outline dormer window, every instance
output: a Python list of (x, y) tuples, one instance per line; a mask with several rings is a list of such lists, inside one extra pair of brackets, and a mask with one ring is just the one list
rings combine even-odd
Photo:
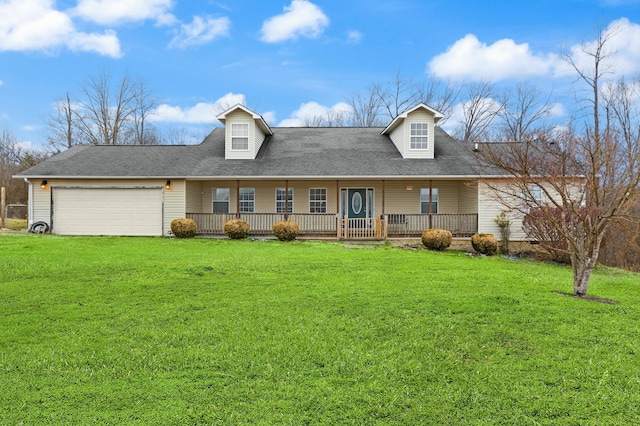
[(410, 123), (410, 149), (415, 150), (426, 150), (428, 147), (428, 123), (424, 122), (419, 122), (415, 123)]
[(232, 141), (231, 148), (234, 150), (249, 150), (249, 123), (233, 123), (231, 126), (231, 135)]

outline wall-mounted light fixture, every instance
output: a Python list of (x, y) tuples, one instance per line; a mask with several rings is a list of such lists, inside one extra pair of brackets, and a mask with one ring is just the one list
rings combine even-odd
[(48, 181), (46, 180), (42, 180), (40, 185), (41, 189), (47, 189), (48, 183)]
[(407, 185), (406, 188), (407, 191), (412, 191), (413, 189), (413, 185)]
[(165, 186), (166, 189), (169, 190), (171, 189), (171, 181), (169, 180), (167, 180)]

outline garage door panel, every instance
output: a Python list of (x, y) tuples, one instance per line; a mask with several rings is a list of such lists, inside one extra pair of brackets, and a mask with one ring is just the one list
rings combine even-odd
[(162, 235), (162, 189), (156, 188), (53, 188), (53, 232), (57, 234), (72, 235)]

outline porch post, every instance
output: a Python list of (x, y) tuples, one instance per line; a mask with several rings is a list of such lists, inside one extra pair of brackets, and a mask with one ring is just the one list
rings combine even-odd
[(237, 180), (236, 183), (236, 218), (239, 219), (240, 217), (240, 180)]
[(382, 216), (386, 215), (385, 214), (385, 181), (383, 178), (382, 183)]
[(429, 183), (429, 229), (432, 229), (432, 181), (430, 178)]
[(336, 220), (337, 236), (339, 240), (342, 239), (342, 219), (340, 216), (340, 197), (341, 197), (339, 184), (339, 180), (336, 180)]
[(289, 179), (285, 180), (285, 214), (284, 216), (285, 220), (288, 220), (288, 213), (289, 207), (288, 193), (289, 185), (288, 180)]

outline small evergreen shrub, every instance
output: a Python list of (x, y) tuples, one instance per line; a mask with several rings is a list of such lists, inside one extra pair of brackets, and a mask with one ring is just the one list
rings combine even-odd
[(281, 241), (292, 241), (298, 236), (300, 232), (298, 224), (296, 222), (286, 221), (281, 221), (275, 223), (272, 228), (274, 235)]
[(227, 236), (232, 239), (244, 239), (249, 235), (250, 227), (246, 221), (238, 219), (228, 220), (224, 225), (224, 231)]
[(497, 252), (498, 246), (498, 242), (494, 235), (490, 234), (474, 234), (471, 239), (472, 247), (479, 253), (487, 255), (493, 255)]
[(452, 239), (452, 234), (450, 231), (441, 229), (430, 229), (422, 232), (422, 243), (427, 249), (432, 250), (442, 251), (446, 249), (451, 245)]
[(503, 211), (493, 219), (500, 230), (501, 240), (499, 246), (499, 250), (501, 254), (505, 255), (509, 254), (509, 242), (511, 235), (511, 230), (510, 228), (513, 222), (509, 218), (507, 214)]
[(171, 221), (170, 228), (172, 232), (176, 238), (191, 238), (195, 237), (197, 229), (195, 221), (189, 218), (178, 218)]

